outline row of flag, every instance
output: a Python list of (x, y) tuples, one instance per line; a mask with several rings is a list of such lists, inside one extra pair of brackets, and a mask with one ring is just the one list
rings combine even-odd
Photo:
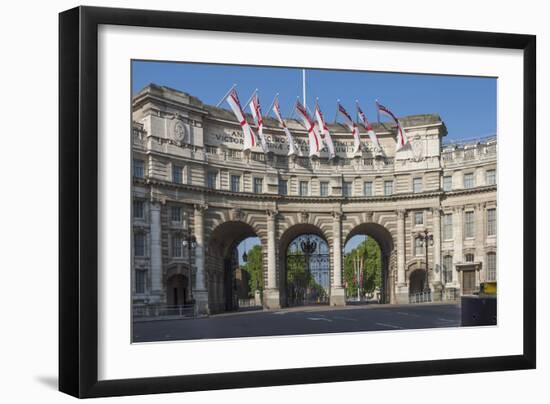
[[(236, 89), (233, 87), (224, 97), (238, 121), (244, 133), (244, 150), (249, 150), (253, 147), (257, 146), (258, 140), (264, 152), (268, 153), (268, 147), (264, 132), (264, 127), (259, 97), (256, 90), (248, 103), (257, 131), (257, 136), (253, 129), (246, 119), (245, 113), (240, 103)], [(305, 107), (297, 99), (294, 109), (301, 123), (307, 131), (310, 157), (315, 156), (319, 157), (322, 150), (327, 150), (330, 160), (336, 156), (335, 148), (327, 125), (318, 103), (315, 104), (314, 118), (311, 117)], [(354, 121), (344, 107), (338, 102), (337, 109), (350, 131), (354, 141), (354, 154), (359, 153), (362, 148), (359, 129), (359, 124), (363, 127), (373, 144), (375, 150), (379, 155), (382, 151), (378, 139), (368, 119), (357, 102), (358, 124)], [(376, 101), (378, 116), (382, 113), (390, 118), (397, 126), (396, 152), (400, 150), (408, 143), (408, 139), (398, 118), (386, 107)], [(287, 138), (289, 149), (288, 156), (298, 154), (298, 148), (291, 133), (282, 117), (278, 98), (276, 95), (272, 109)]]

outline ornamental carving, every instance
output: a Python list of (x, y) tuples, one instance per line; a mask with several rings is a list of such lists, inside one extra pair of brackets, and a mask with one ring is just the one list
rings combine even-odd
[(170, 136), (171, 140), (178, 144), (187, 143), (189, 139), (188, 138), (188, 134), (189, 130), (182, 120), (178, 119), (174, 119), (172, 124)]

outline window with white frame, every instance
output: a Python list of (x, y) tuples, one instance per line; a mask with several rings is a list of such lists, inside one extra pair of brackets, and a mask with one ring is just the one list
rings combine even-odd
[(137, 178), (144, 178), (145, 170), (145, 164), (144, 160), (138, 159), (133, 159), (133, 176)]
[(496, 281), (496, 254), (493, 252), (491, 252), (487, 254), (487, 280), (490, 281)]
[(496, 219), (496, 209), (494, 208), (489, 208), (491, 209), (487, 209), (487, 235), (490, 236), (495, 236), (496, 234), (497, 229), (496, 228), (497, 224)]
[(183, 184), (183, 167), (175, 164), (173, 164), (172, 167), (172, 182), (179, 184)]
[(443, 275), (444, 283), (448, 283), (452, 282), (453, 275), (453, 257), (450, 255), (446, 255), (443, 259)]
[(486, 171), (486, 185), (496, 185), (496, 170), (492, 169)]
[(174, 234), (173, 234), (171, 239), (172, 243), (171, 248), (172, 257), (179, 258), (183, 257), (183, 246), (182, 244), (183, 240), (181, 234), (177, 233), (176, 233)]
[(465, 173), (463, 177), (463, 182), (465, 190), (466, 189), (472, 188), (475, 186), (474, 179), (474, 174), (472, 173)]
[(384, 195), (388, 196), (393, 194), (393, 181), (391, 180), (387, 180), (389, 181), (384, 181)]
[(464, 213), (464, 237), (467, 238), (473, 238), (474, 236), (474, 230), (475, 225), (474, 218), (474, 212), (472, 211), (467, 211), (465, 212)]
[(136, 232), (135, 234), (134, 232), (134, 255), (138, 257), (142, 257), (145, 256), (145, 249), (146, 239), (145, 234), (140, 232)]
[(171, 206), (170, 209), (170, 215), (171, 221), (176, 222), (181, 222), (183, 218), (183, 211), (182, 207), (178, 206)]
[(253, 191), (254, 193), (259, 194), (263, 193), (263, 179), (261, 178), (255, 177), (253, 180)]
[(413, 193), (418, 193), (422, 192), (422, 178), (420, 177), (416, 177), (414, 178), (413, 179)]
[(135, 291), (138, 295), (139, 294), (145, 293), (146, 289), (147, 271), (144, 269), (136, 269), (135, 272)]
[(324, 181), (322, 182), (320, 182), (320, 196), (328, 196), (329, 194), (329, 183)]
[(299, 184), (299, 195), (302, 196), (308, 196), (309, 192), (309, 183), (306, 181), (300, 181)]
[(373, 185), (372, 181), (365, 181), (363, 185), (363, 190), (364, 196), (371, 197), (369, 196), (373, 196)]
[(443, 236), (444, 240), (449, 240), (453, 239), (453, 220), (452, 213), (448, 213), (443, 215)]
[(207, 176), (207, 187), (211, 189), (216, 189), (217, 187), (217, 183), (218, 173), (215, 171), (208, 171)]
[(279, 192), (280, 195), (287, 195), (288, 193), (288, 180), (280, 179), (278, 184)]
[(144, 208), (145, 204), (143, 200), (137, 199), (136, 198), (133, 202), (133, 217), (139, 219), (143, 219), (145, 215)]
[(452, 176), (448, 175), (443, 177), (443, 191), (445, 191), (447, 192), (452, 190)]
[(418, 211), (420, 212), (414, 212), (414, 224), (417, 225), (422, 225), (423, 223), (423, 221), (424, 215), (422, 211)]
[(241, 179), (240, 175), (231, 175), (230, 179), (230, 183), (231, 191), (234, 192), (240, 192), (240, 187)]
[(352, 182), (345, 181), (342, 185), (342, 192), (343, 196), (349, 197), (347, 196), (352, 196)]

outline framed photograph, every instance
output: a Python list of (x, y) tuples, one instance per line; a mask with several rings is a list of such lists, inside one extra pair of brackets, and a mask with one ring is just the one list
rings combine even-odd
[(535, 368), (535, 143), (535, 36), (523, 35), (173, 12), (80, 7), (60, 13), (60, 265), (59, 390), (79, 398), (524, 369)]

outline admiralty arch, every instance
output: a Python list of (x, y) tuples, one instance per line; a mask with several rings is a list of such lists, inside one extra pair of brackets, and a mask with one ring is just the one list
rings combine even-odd
[[(205, 104), (193, 95), (151, 83), (134, 96), (132, 114), (132, 224), (132, 297), (134, 305), (176, 305), (191, 302), (199, 313), (217, 313), (227, 310), (228, 284), (236, 246), (246, 238), (257, 237), (261, 243), (263, 275), (261, 302), (264, 309), (276, 309), (290, 304), (287, 294), (287, 251), (292, 241), (303, 234), (311, 235), (324, 242), (329, 279), (327, 305), (346, 305), (345, 284), (343, 280), (343, 248), (354, 235), (366, 235), (375, 239), (380, 247), (382, 267), (381, 304), (408, 304), (426, 278), (434, 300), (443, 300), (474, 292), (483, 281), (496, 281), (496, 177), (497, 146), (496, 137), (452, 144), (445, 144), (446, 128), (442, 117), (434, 113), (400, 117), (411, 146), (395, 153), (395, 125), (382, 123), (373, 125), (384, 153), (382, 157), (373, 154), (363, 133), (365, 146), (361, 154), (354, 154), (349, 130), (341, 124), (328, 124), (338, 154), (332, 161), (325, 157), (289, 156), (285, 134), (276, 119), (263, 117), (269, 152), (265, 153), (259, 148), (246, 153), (242, 152), (243, 134), (231, 111)], [(295, 120), (289, 118), (286, 122), (301, 150), (307, 151), (306, 130)], [(434, 238), (426, 253), (417, 236), (426, 231)]]

